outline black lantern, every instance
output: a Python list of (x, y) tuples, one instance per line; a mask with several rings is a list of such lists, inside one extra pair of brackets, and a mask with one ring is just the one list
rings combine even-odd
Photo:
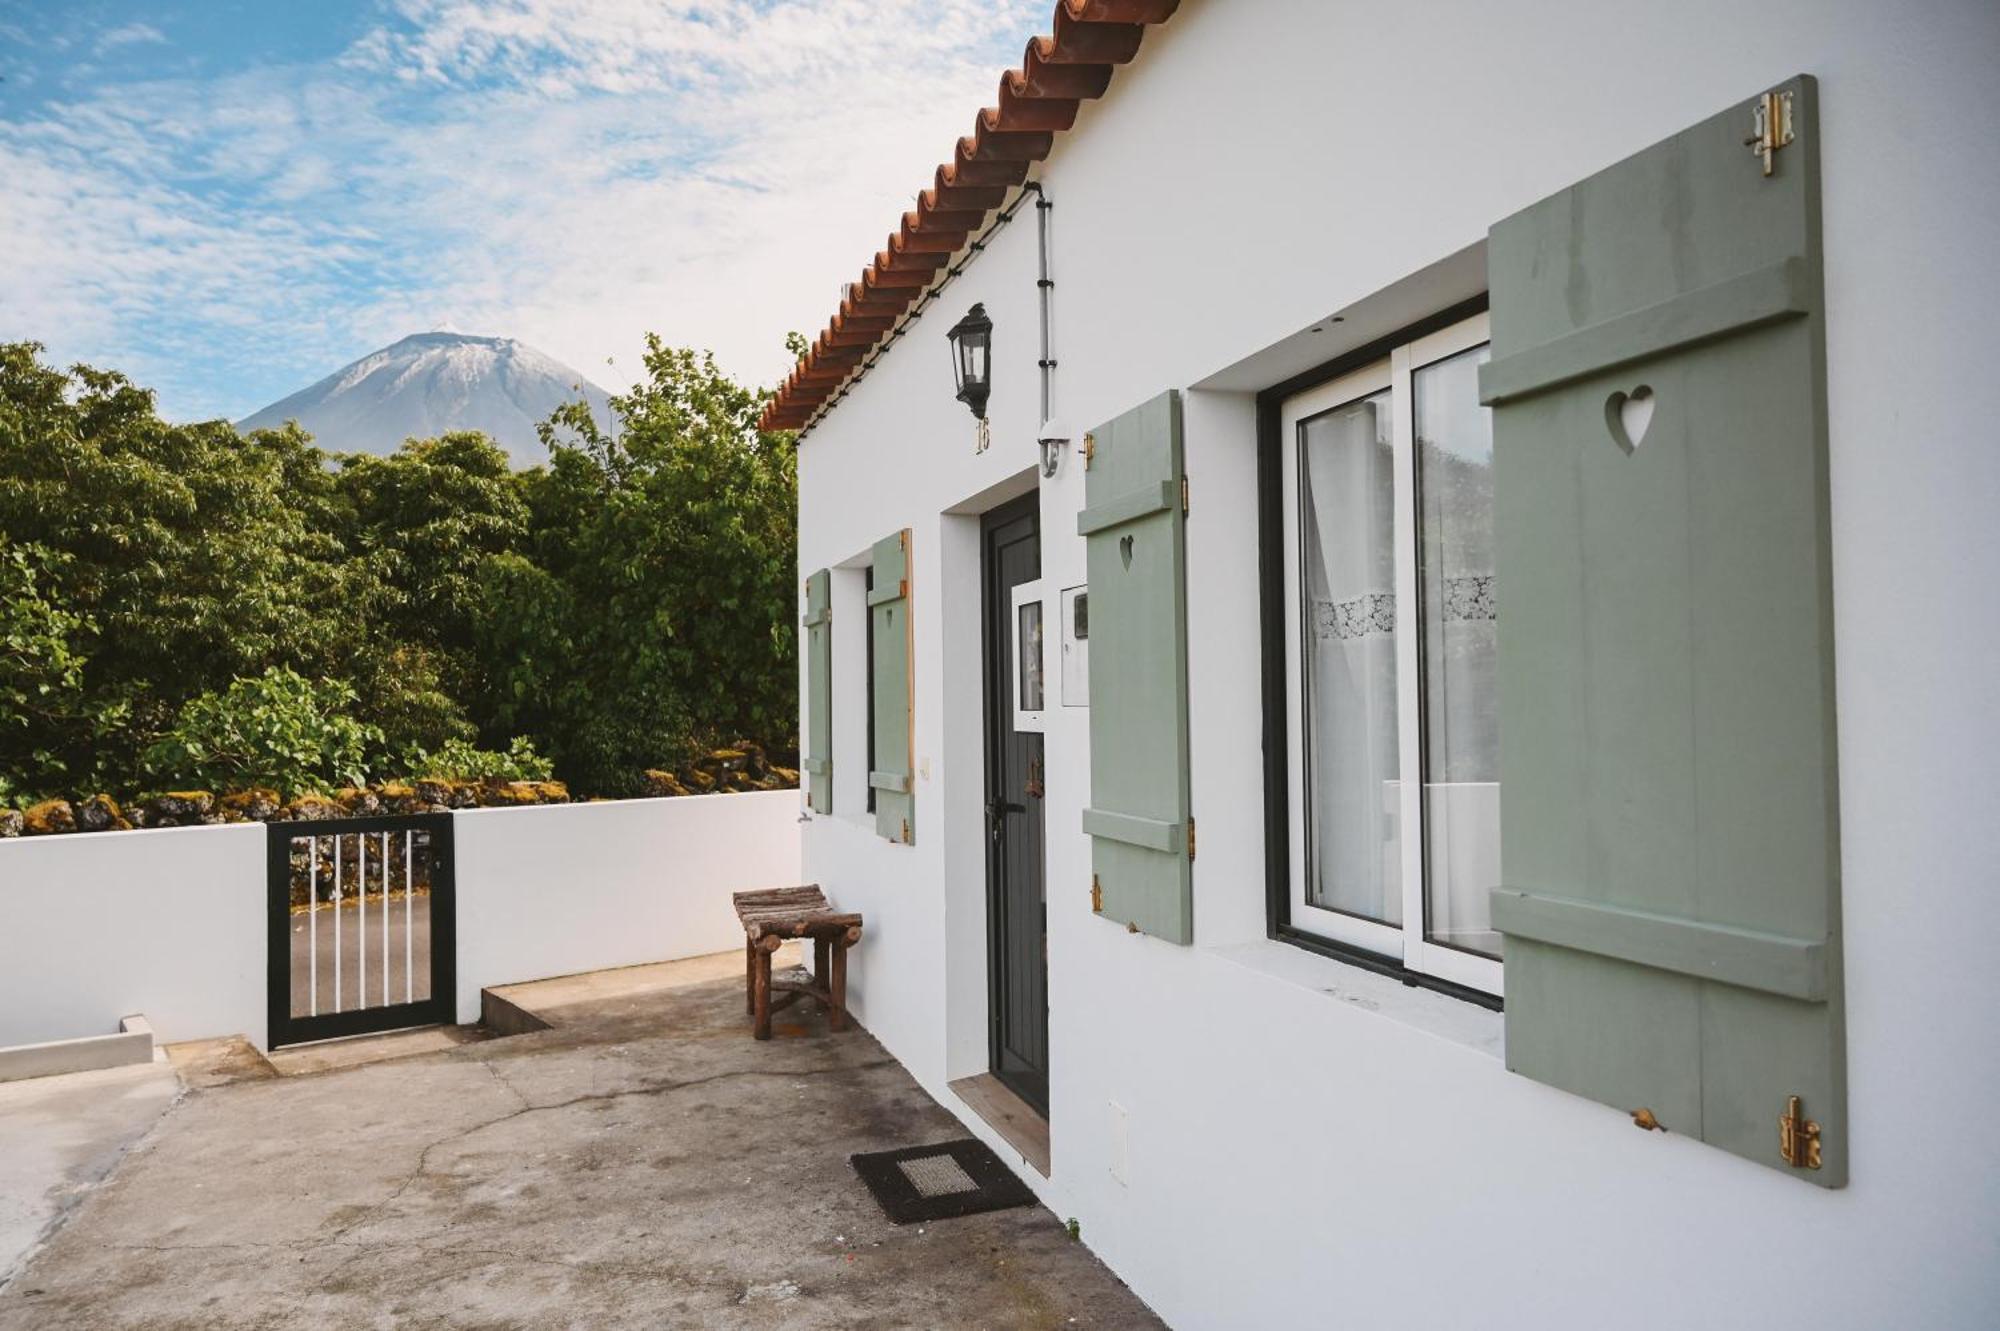
[(982, 304), (976, 303), (947, 333), (952, 350), (952, 359), (957, 399), (967, 405), (977, 419), (984, 421), (990, 386), (990, 351), (992, 322), (985, 314)]

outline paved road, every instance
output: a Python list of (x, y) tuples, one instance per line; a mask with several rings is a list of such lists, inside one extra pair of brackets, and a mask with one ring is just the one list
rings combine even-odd
[[(317, 953), (318, 1014), (384, 1005), (384, 923), (381, 897), (369, 896), (363, 910), (352, 897), (337, 908), (326, 902), (311, 911), (296, 911), (292, 917), (292, 1016), (311, 1015), (315, 949)], [(430, 997), (430, 898), (426, 893), (407, 898), (394, 892), (388, 902), (388, 1002), (406, 1002), (406, 949), (413, 960), (414, 996), (418, 1001)], [(361, 989), (363, 960), (367, 969), (365, 997)], [(339, 965), (335, 964), (336, 935), (339, 943)], [(336, 1001), (336, 972), (340, 990)]]

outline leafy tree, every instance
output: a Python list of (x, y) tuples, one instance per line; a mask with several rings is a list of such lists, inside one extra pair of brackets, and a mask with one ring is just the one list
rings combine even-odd
[(38, 546), (10, 547), (0, 535), (0, 722), (26, 728), (38, 717), (68, 716), (66, 703), (81, 692), (83, 657), (73, 644), (74, 636), (88, 625), (84, 618), (53, 604), (44, 592), (50, 555)]
[(85, 698), (82, 641), (95, 628), (87, 618), (56, 605), (48, 596), (49, 565), (60, 561), (39, 546), (10, 546), (0, 534), (0, 795), (12, 789), (29, 797), (73, 783), (91, 784), (99, 774), (90, 770), (71, 770), (62, 752), (48, 745), (52, 736), (79, 730), (102, 734), (115, 730), (124, 717), (124, 706), (114, 703), (93, 716)]
[(258, 676), (233, 680), (224, 691), (201, 693), (183, 707), (170, 730), (146, 749), (144, 760), (151, 786), (232, 789), (263, 785), (291, 795), (332, 786), (365, 784), (371, 755), (381, 752), (385, 737), (353, 715), (354, 690), (343, 682), (310, 680), (285, 667), (273, 667)]
[(650, 341), (643, 384), (612, 403), (616, 421), (596, 422), (582, 402), (557, 412), (543, 428), (549, 465), (517, 473), (494, 443), (473, 432), (407, 442), (389, 456), (329, 456), (294, 426), (241, 435), (223, 421), (178, 425), (159, 419), (152, 395), (115, 372), (44, 365), (37, 343), (0, 344), (0, 793), (7, 797), (253, 782), (289, 790), (438, 765), (469, 774), (539, 778), (552, 769), (580, 795), (639, 793), (644, 768), (674, 764), (699, 744), (742, 735), (786, 747), (793, 728), (795, 454), (791, 437), (755, 429), (765, 395), (730, 381), (709, 356)]
[(463, 741), (452, 741), (434, 752), (415, 752), (404, 759), (403, 768), (413, 775), (453, 780), (547, 781), (553, 776), (553, 767), (549, 760), (537, 753), (532, 742), (525, 736), (516, 736), (504, 751), (483, 750)]
[(489, 615), (486, 651), (508, 685), (496, 711), (547, 709), (529, 732), (548, 736), (560, 770), (587, 788), (636, 794), (643, 769), (671, 759), (691, 744), (735, 734), (788, 736), (793, 726), (796, 455), (790, 436), (756, 429), (765, 395), (732, 382), (709, 356), (648, 339), (645, 382), (612, 402), (618, 428), (607, 432), (581, 403), (557, 411), (541, 431), (553, 458), (549, 470), (528, 474), (540, 580), (519, 567), (491, 569), (489, 596), (514, 596), (530, 607), (526, 619), (499, 625)]
[(383, 635), (376, 625), (359, 628), (357, 638), (366, 635), (366, 645), (349, 660), (345, 674), (356, 694), (354, 714), (389, 737), (390, 752), (421, 752), (475, 739), (478, 732), (463, 703), (450, 692), (440, 652), (424, 645), (397, 643)]
[(428, 654), (427, 668), (440, 691), (458, 698), (470, 695), (483, 672), (473, 650), (477, 617), (485, 610), (479, 592), (479, 570), (491, 557), (520, 550), (527, 542), (528, 506), (505, 451), (478, 432), (457, 432), (433, 439), (411, 439), (391, 456), (355, 455), (343, 458), (337, 485), (350, 510), (344, 536), (350, 554), (366, 563), (380, 583), (382, 598), (375, 610), (377, 626), (390, 642), (420, 647)]
[(0, 345), (0, 533), (48, 552), (45, 595), (77, 619), (76, 649), (83, 658), (83, 690), (104, 722), (117, 710), (128, 724), (76, 727), (45, 721), (34, 726), (33, 748), (68, 777), (136, 771), (139, 751), (202, 682), (255, 672), (280, 659), (314, 669), (336, 656), (343, 582), (338, 545), (288, 495), (284, 479), (308, 446), (296, 432), (242, 437), (223, 421), (176, 427), (157, 418), (151, 394), (117, 374), (79, 366), (67, 374), (41, 365), (35, 343)]

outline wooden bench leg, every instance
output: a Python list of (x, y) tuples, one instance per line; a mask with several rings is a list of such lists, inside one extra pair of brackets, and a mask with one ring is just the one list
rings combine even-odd
[(755, 1039), (762, 1041), (771, 1039), (771, 953), (760, 947), (753, 947), (752, 972), (752, 991), (753, 1033)]
[(755, 942), (746, 940), (746, 1012), (753, 1015), (756, 1010), (755, 991), (756, 987), (757, 949)]
[(830, 997), (828, 1020), (829, 1031), (844, 1031), (848, 1025), (845, 998), (846, 960), (847, 946), (844, 940), (834, 939), (828, 949), (829, 957), (829, 975), (826, 981)]

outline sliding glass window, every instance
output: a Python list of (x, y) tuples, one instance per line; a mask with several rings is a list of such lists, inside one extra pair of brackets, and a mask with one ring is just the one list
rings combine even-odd
[(1493, 557), (1492, 449), (1489, 412), (1478, 403), (1477, 368), (1487, 357), (1484, 316), (1400, 347), (1381, 361), (1288, 400), (1283, 413), (1288, 616), (1288, 711), (1294, 736), (1290, 792), (1293, 878), (1288, 922), (1299, 931), (1371, 952), (1415, 970), (1496, 993), (1501, 989), (1500, 938), (1491, 928), (1488, 895), (1499, 880), (1499, 790), (1495, 641), (1499, 600)]

